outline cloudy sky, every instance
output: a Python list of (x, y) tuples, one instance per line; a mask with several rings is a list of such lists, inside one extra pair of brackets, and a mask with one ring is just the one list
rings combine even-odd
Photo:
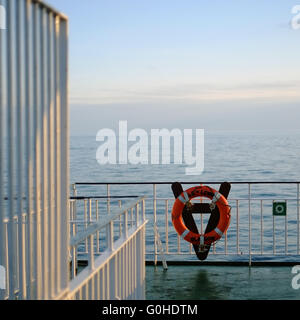
[(292, 9), (297, 3), (293, 0), (226, 0), (84, 0), (48, 0), (48, 2), (69, 16), (70, 22), (70, 84), (71, 134), (94, 134), (103, 127), (115, 127), (119, 120), (127, 120), (131, 127), (155, 128), (162, 127), (172, 128), (176, 127), (233, 130), (247, 129), (251, 130), (264, 129), (300, 129), (300, 30), (295, 30), (291, 27)]

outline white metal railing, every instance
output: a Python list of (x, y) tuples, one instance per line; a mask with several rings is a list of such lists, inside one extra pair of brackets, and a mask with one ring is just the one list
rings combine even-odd
[(0, 264), (6, 269), (6, 283), (5, 290), (0, 289), (0, 299), (52, 299), (65, 290), (68, 284), (68, 263), (67, 259), (68, 241), (68, 228), (67, 213), (69, 193), (68, 182), (68, 113), (67, 90), (67, 66), (68, 22), (66, 17), (38, 0), (0, 0), (0, 5), (5, 8), (6, 18), (6, 27), (0, 30), (0, 238)]
[[(253, 257), (263, 260), (275, 258), (287, 260), (299, 258), (300, 252), (300, 197), (299, 182), (231, 182), (232, 189), (228, 200), (231, 207), (231, 223), (228, 230), (219, 242), (213, 245), (210, 251), (209, 259), (237, 259), (246, 258), (251, 263)], [(159, 247), (160, 240), (163, 246), (163, 255), (170, 259), (194, 259), (195, 255), (192, 245), (180, 238), (174, 230), (171, 221), (171, 214), (174, 198), (161, 196), (164, 193), (168, 194), (167, 190), (171, 190), (171, 182), (165, 182), (155, 183), (149, 182), (141, 183), (127, 182), (123, 183), (79, 183), (75, 185), (78, 192), (88, 186), (90, 193), (93, 187), (95, 192), (102, 186), (102, 190), (107, 192), (106, 199), (90, 199), (89, 201), (102, 202), (102, 207), (109, 207), (122, 201), (116, 193), (120, 195), (125, 185), (127, 196), (135, 195), (141, 187), (147, 187), (146, 214), (153, 226), (146, 229), (146, 259), (153, 259), (156, 264), (162, 255), (162, 251)], [(272, 205), (274, 201), (285, 201), (287, 205), (287, 216), (272, 216)], [(199, 232), (203, 233), (208, 219), (208, 214), (194, 215), (199, 228)], [(220, 182), (201, 182), (201, 184), (211, 185), (217, 189)], [(199, 182), (183, 182), (183, 186), (199, 185)], [(209, 199), (201, 198), (192, 200), (204, 202)], [(239, 197), (235, 196), (239, 190)], [(158, 196), (158, 186), (160, 195)], [(112, 189), (116, 190), (112, 194)], [(262, 198), (261, 193), (265, 193)], [(281, 191), (286, 188), (285, 192)]]
[[(71, 274), (72, 279), (69, 288), (69, 292), (66, 298), (71, 299), (103, 300), (128, 299), (145, 299), (145, 227), (147, 222), (145, 215), (145, 198), (140, 198), (128, 204), (126, 203), (121, 208), (117, 207), (100, 217), (96, 201), (95, 213), (94, 220), (92, 216), (92, 203), (91, 199), (83, 199), (70, 201), (70, 212), (71, 238), (70, 242), (71, 264), (72, 269)], [(84, 205), (83, 219), (78, 219), (77, 208), (79, 201), (83, 201)], [(81, 259), (87, 260), (88, 264), (83, 270), (79, 272), (80, 266), (77, 261)], [(89, 211), (87, 215), (87, 202)]]

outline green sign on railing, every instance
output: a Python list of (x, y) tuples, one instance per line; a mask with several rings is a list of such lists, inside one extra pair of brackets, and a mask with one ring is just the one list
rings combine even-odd
[(286, 216), (287, 212), (287, 203), (285, 202), (273, 202), (273, 215), (276, 216)]

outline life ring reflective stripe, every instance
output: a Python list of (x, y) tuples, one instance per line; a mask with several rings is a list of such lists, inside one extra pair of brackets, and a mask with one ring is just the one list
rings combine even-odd
[[(199, 244), (203, 245), (204, 244), (209, 245), (221, 238), (228, 228), (230, 223), (230, 207), (226, 199), (222, 194), (210, 187), (206, 186), (197, 186), (189, 189), (181, 193), (177, 198), (173, 206), (172, 213), (172, 222), (177, 233), (185, 240), (193, 244), (199, 245)], [(212, 200), (210, 206), (212, 210), (216, 204), (219, 210), (220, 216), (218, 224), (215, 229), (207, 233), (203, 234), (198, 234), (191, 231), (186, 227), (183, 221), (182, 217), (182, 213), (185, 206), (189, 201), (196, 197), (205, 197)]]

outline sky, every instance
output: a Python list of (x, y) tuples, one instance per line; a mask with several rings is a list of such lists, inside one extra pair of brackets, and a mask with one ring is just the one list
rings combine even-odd
[(94, 134), (103, 127), (115, 128), (120, 120), (128, 120), (130, 127), (157, 128), (196, 128), (228, 130), (289, 129), (300, 129), (300, 29), (295, 30), (291, 27), (292, 9), (297, 4), (297, 0), (162, 0), (48, 0), (47, 2), (69, 16), (69, 80), (71, 115), (71, 135)]

